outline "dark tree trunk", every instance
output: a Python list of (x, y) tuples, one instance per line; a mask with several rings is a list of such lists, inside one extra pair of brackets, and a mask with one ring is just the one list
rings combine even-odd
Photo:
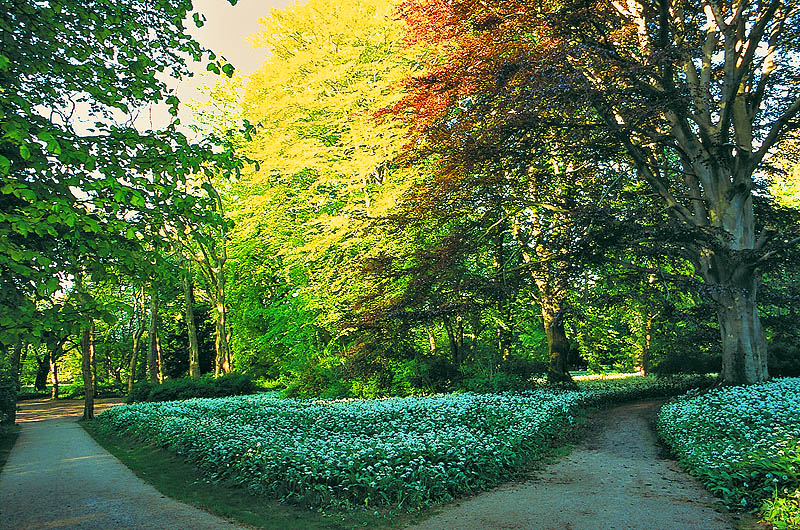
[[(720, 378), (724, 384), (749, 384), (765, 381), (769, 378), (767, 366), (767, 343), (758, 311), (758, 292), (760, 279), (753, 264), (748, 262), (744, 251), (721, 248), (702, 257), (697, 264), (716, 305), (722, 345), (722, 363)], [(749, 214), (738, 219), (740, 226), (732, 222), (726, 231), (737, 236), (726, 243), (742, 248), (752, 248), (752, 206), (749, 207)]]
[(654, 319), (656, 315), (648, 313), (645, 314), (644, 334), (644, 341), (639, 359), (637, 359), (637, 371), (642, 375), (646, 375), (650, 374), (651, 368), (650, 366), (651, 362), (652, 338), (653, 326)]
[(48, 349), (42, 359), (37, 359), (38, 366), (33, 388), (38, 391), (42, 391), (46, 390), (47, 381), (50, 370), (50, 365), (51, 353)]
[(82, 373), (84, 381), (84, 403), (83, 420), (90, 420), (94, 418), (94, 407), (95, 385), (93, 368), (94, 360), (94, 344), (93, 337), (94, 325), (93, 320), (90, 319), (86, 327), (81, 330), (81, 337), (80, 342), (82, 358)]
[(548, 382), (557, 384), (574, 382), (568, 370), (568, 359), (570, 351), (570, 345), (566, 335), (564, 323), (564, 309), (560, 300), (546, 300), (542, 299), (542, 308), (543, 323), (548, 345), (548, 356), (549, 360), (547, 376)]

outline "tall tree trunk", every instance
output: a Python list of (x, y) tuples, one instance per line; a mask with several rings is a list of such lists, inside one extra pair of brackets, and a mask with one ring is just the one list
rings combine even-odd
[(159, 307), (157, 290), (154, 284), (152, 290), (150, 308), (150, 314), (148, 336), (148, 354), (147, 361), (150, 383), (160, 383), (159, 378), (158, 347), (158, 313)]
[(51, 351), (45, 350), (45, 356), (41, 359), (37, 359), (38, 365), (34, 383), (34, 389), (38, 391), (45, 391), (50, 368)]
[(747, 262), (747, 251), (753, 248), (752, 207), (749, 207), (750, 214), (736, 224), (732, 220), (726, 231), (734, 236), (724, 241), (729, 247), (710, 252), (698, 260), (700, 271), (716, 304), (722, 347), (722, 363), (720, 378), (724, 384), (750, 384), (767, 380), (769, 376), (767, 366), (767, 343), (758, 310), (758, 293), (760, 278), (753, 264)]
[(145, 331), (146, 326), (145, 297), (145, 288), (143, 284), (139, 289), (134, 304), (134, 313), (133, 317), (136, 321), (132, 339), (132, 348), (129, 366), (128, 393), (130, 393), (137, 378), (137, 370), (139, 359), (139, 351), (141, 344), (141, 339)]
[(144, 326), (142, 326), (134, 332), (132, 339), (133, 339), (132, 348), (129, 365), (128, 392), (129, 394), (131, 392), (136, 379), (136, 371), (138, 363), (141, 338), (144, 333)]
[(194, 296), (192, 279), (191, 274), (191, 268), (187, 266), (187, 270), (184, 279), (185, 319), (186, 319), (190, 349), (189, 350), (189, 375), (193, 378), (200, 378), (199, 357), (199, 349), (195, 319), (194, 312)]
[(539, 298), (544, 329), (548, 346), (548, 366), (547, 379), (549, 383), (561, 384), (565, 383), (570, 384), (574, 383), (568, 369), (568, 362), (570, 351), (570, 346), (565, 330), (566, 288), (558, 278), (552, 278), (543, 271), (539, 271), (539, 273), (534, 275), (539, 292)]
[(59, 388), (59, 384), (57, 362), (56, 356), (53, 354), (51, 354), (50, 362), (51, 384), (51, 399), (54, 400), (58, 399)]
[(727, 384), (748, 384), (768, 380), (767, 353), (765, 334), (760, 321), (757, 302), (758, 278), (752, 278), (750, 289), (727, 289), (715, 294), (714, 298), (718, 305), (718, 318), (722, 343), (722, 370), (720, 375), (723, 382)]
[(215, 298), (215, 314), (216, 318), (215, 327), (215, 343), (217, 359), (215, 370), (215, 375), (229, 374), (232, 368), (227, 319), (225, 284), (224, 270), (221, 264), (218, 264), (215, 272), (216, 276), (215, 285), (216, 289)]
[(158, 366), (158, 377), (159, 383), (163, 383), (164, 379), (163, 361), (161, 344), (160, 339), (160, 335), (157, 330), (155, 337), (156, 341), (157, 362)]
[(93, 338), (94, 326), (94, 321), (90, 318), (88, 324), (82, 328), (80, 342), (82, 358), (82, 372), (84, 383), (84, 403), (83, 420), (90, 420), (94, 418), (94, 407), (95, 385), (93, 369), (94, 359), (94, 342)]
[(653, 325), (656, 315), (645, 311), (644, 336), (644, 341), (641, 352), (635, 367), (640, 375), (649, 375), (651, 369), (650, 365), (652, 346), (652, 337)]
[(568, 358), (570, 350), (570, 345), (566, 335), (564, 323), (564, 312), (563, 301), (556, 298), (546, 299), (542, 298), (541, 305), (543, 323), (548, 345), (548, 367), (547, 378), (549, 383), (573, 383), (572, 378), (568, 370)]

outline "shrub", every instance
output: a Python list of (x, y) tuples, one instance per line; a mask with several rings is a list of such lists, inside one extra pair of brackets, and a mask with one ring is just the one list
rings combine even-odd
[(17, 384), (10, 371), (0, 371), (0, 425), (14, 424), (16, 413)]
[(182, 400), (200, 397), (208, 398), (252, 394), (258, 390), (248, 374), (227, 374), (220, 377), (204, 376), (198, 379), (184, 378), (165, 380), (162, 384), (158, 384), (142, 381), (135, 384), (126, 401), (128, 403), (143, 402), (147, 401), (152, 402)]
[(663, 407), (658, 417), (658, 431), (664, 441), (679, 458), (682, 464), (701, 479), (710, 491), (721, 497), (731, 507), (753, 509), (762, 506), (762, 510), (777, 528), (797, 528), (787, 524), (800, 519), (797, 491), (800, 487), (800, 423), (796, 420), (800, 415), (800, 378), (786, 378), (744, 387), (726, 387), (700, 395), (692, 395)]
[(130, 435), (166, 447), (188, 458), (211, 480), (224, 480), (243, 486), (250, 491), (313, 506), (341, 506), (387, 504), (409, 507), (450, 499), (457, 495), (491, 487), (525, 469), (563, 435), (581, 408), (648, 396), (680, 392), (693, 383), (706, 381), (696, 377), (655, 378), (635, 377), (579, 384), (582, 390), (538, 389), (524, 392), (493, 394), (455, 394), (424, 397), (334, 401), (279, 399), (266, 395), (188, 400), (177, 403), (144, 403), (111, 409), (96, 417), (102, 433)]

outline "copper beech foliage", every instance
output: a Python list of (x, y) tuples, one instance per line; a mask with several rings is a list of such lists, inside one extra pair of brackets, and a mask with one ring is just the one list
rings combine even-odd
[(399, 14), (408, 24), (408, 42), (430, 47), (424, 73), (406, 80), (407, 97), (393, 109), (415, 123), (414, 152), (439, 157), (437, 174), (430, 191), (453, 189), (463, 183), (460, 179), (490, 160), (502, 160), (507, 172), (533, 148), (547, 145), (581, 163), (610, 164), (627, 170), (646, 186), (640, 190), (658, 198), (667, 215), (663, 226), (676, 233), (693, 235), (675, 248), (692, 264), (695, 275), (703, 280), (717, 308), (723, 351), (722, 379), (731, 383), (760, 381), (768, 377), (766, 343), (756, 307), (761, 268), (771, 257), (800, 241), (795, 234), (780, 234), (758, 217), (754, 207), (760, 172), (773, 149), (797, 124), (800, 107), (799, 75), (794, 60), (799, 47), (800, 9), (796, 1), (655, 1), (562, 0), (550, 3), (496, 0), (406, 0), (400, 4)]

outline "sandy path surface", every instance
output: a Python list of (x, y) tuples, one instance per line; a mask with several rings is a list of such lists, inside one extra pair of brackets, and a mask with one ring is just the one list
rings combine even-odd
[(565, 458), (536, 473), (531, 480), (506, 485), (444, 508), (441, 513), (409, 529), (420, 530), (488, 530), (493, 529), (584, 530), (728, 530), (736, 527), (735, 520), (719, 512), (720, 505), (695, 479), (682, 472), (676, 462), (664, 459), (650, 424), (662, 401), (647, 401), (615, 408), (597, 414), (592, 420), (588, 437)]
[[(0, 476), (0, 528), (9, 530), (66, 529), (126, 529), (215, 530), (234, 529), (238, 527), (198, 509), (163, 496), (151, 486), (144, 483), (127, 468), (102, 448), (75, 422), (82, 414), (82, 402), (65, 400), (54, 403), (47, 401), (21, 402), (17, 420), (21, 427), (20, 435)], [(96, 412), (120, 403), (114, 400), (99, 400)]]

